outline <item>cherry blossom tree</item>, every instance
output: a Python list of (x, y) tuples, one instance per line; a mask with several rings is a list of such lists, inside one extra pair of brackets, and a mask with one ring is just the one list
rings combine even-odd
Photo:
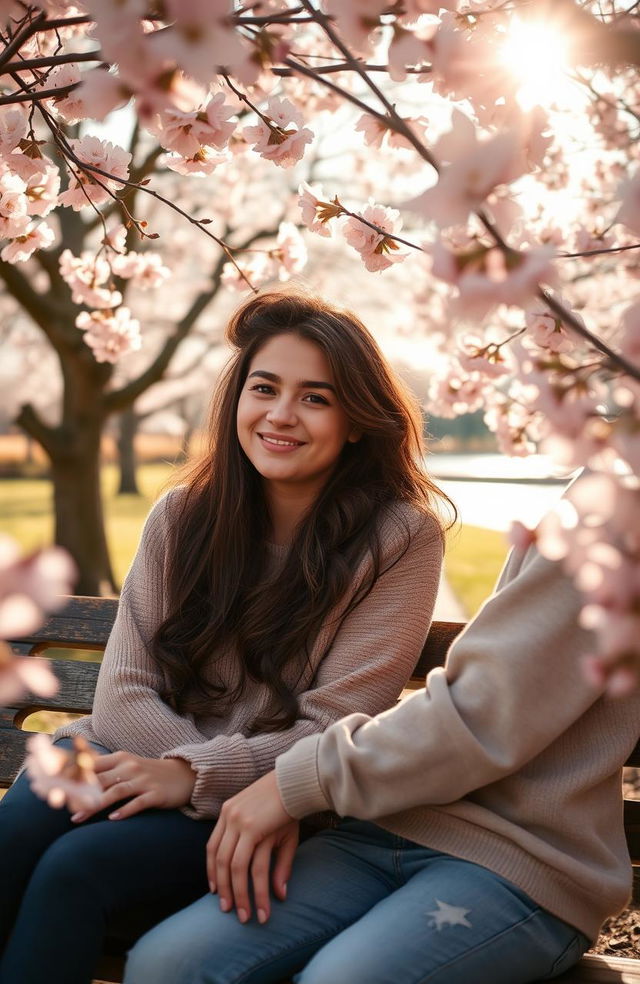
[[(640, 228), (640, 170), (638, 166), (640, 11), (632, 0), (296, 0), (166, 0), (156, 3), (139, 0), (0, 0), (4, 22), (0, 106), (0, 276), (54, 346), (69, 380), (76, 365), (85, 367), (65, 393), (63, 424), (45, 429), (32, 410), (21, 411), (20, 422), (49, 451), (57, 486), (76, 510), (95, 508), (97, 474), (74, 497), (62, 461), (73, 444), (96, 440), (107, 414), (126, 408), (151, 379), (159, 379), (202, 309), (207, 291), (192, 305), (139, 378), (117, 387), (112, 367), (143, 343), (148, 329), (128, 297), (144, 286), (155, 292), (167, 274), (166, 246), (181, 221), (218, 251), (210, 282), (247, 290), (300, 271), (305, 261), (300, 223), (319, 236), (348, 244), (373, 277), (401, 264), (412, 267), (413, 332), (427, 334), (449, 362), (432, 381), (432, 407), (439, 416), (483, 409), (503, 448), (514, 455), (542, 448), (569, 467), (587, 467), (561, 509), (536, 535), (542, 551), (563, 561), (586, 598), (582, 621), (594, 629), (600, 645), (586, 669), (619, 692), (632, 685), (640, 667), (640, 301), (636, 284)], [(240, 223), (233, 221), (234, 167), (251, 160), (282, 174), (313, 158), (318, 132), (349, 110), (353, 132), (366, 152), (364, 169), (301, 184), (296, 216), (280, 187), (281, 218), (269, 248), (251, 252)], [(226, 190), (205, 209), (183, 208), (168, 182), (191, 187), (207, 174)], [(135, 125), (126, 147), (87, 127), (126, 105)], [(69, 436), (70, 406), (83, 400), (84, 435)], [(37, 274), (27, 278), (21, 265), (35, 260)], [(110, 580), (103, 563), (97, 577)]]

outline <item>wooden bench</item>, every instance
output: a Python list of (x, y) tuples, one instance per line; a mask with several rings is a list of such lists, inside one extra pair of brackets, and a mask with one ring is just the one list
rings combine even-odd
[[(24, 758), (27, 734), (21, 726), (29, 714), (41, 710), (87, 714), (91, 710), (99, 666), (99, 662), (79, 661), (51, 658), (50, 662), (61, 684), (58, 691), (51, 699), (31, 696), (9, 708), (0, 708), (0, 789), (10, 786)], [(47, 650), (56, 648), (89, 650), (101, 652), (104, 648), (117, 611), (117, 600), (82, 597), (73, 597), (60, 613), (49, 618), (43, 626), (31, 636), (12, 643), (14, 653), (37, 657)], [(571, 972), (557, 979), (568, 984), (640, 984), (640, 960), (586, 955)], [(443, 663), (450, 644), (463, 627), (463, 622), (434, 622), (411, 681), (419, 686), (430, 669)], [(632, 860), (640, 866), (640, 801), (626, 800), (624, 814), (625, 830)], [(106, 950), (97, 972), (101, 980), (121, 982), (122, 956), (113, 942)], [(640, 741), (627, 764), (640, 768)]]

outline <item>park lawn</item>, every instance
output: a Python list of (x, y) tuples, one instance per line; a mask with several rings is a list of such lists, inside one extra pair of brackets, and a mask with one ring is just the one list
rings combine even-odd
[[(472, 616), (492, 590), (507, 550), (506, 538), (501, 533), (473, 526), (459, 526), (448, 535), (445, 568), (451, 587), (461, 603), (468, 617)], [(138, 480), (142, 495), (116, 496), (117, 474), (115, 466), (105, 465), (103, 472), (107, 536), (110, 546), (116, 583), (121, 584), (135, 552), (144, 519), (151, 505), (169, 481), (174, 470), (170, 464), (150, 463), (139, 466)], [(0, 531), (13, 536), (27, 551), (51, 544), (53, 533), (50, 484), (44, 479), (8, 479), (0, 481)]]
[(492, 592), (508, 551), (508, 544), (506, 534), (477, 526), (462, 525), (448, 533), (445, 560), (445, 574), (453, 592), (460, 602), (468, 618), (472, 617), (484, 601)]

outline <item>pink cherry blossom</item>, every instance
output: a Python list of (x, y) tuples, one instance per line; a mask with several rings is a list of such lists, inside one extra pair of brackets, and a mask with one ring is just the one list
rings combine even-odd
[(20, 153), (9, 154), (5, 159), (10, 169), (20, 177), (26, 184), (25, 192), (27, 199), (27, 211), (29, 215), (47, 216), (57, 204), (60, 185), (60, 171), (48, 158), (33, 157)]
[(436, 156), (446, 155), (450, 162), (441, 170), (437, 184), (406, 204), (414, 211), (442, 227), (465, 223), (470, 213), (480, 208), (489, 194), (496, 186), (512, 181), (522, 173), (522, 153), (517, 133), (506, 131), (482, 141), (478, 140), (475, 128), (464, 114), (455, 109), (452, 118), (452, 128), (437, 144), (435, 150)]
[(342, 0), (325, 0), (326, 11), (335, 21), (338, 32), (342, 38), (356, 54), (365, 55), (369, 53), (372, 43), (371, 32), (379, 22), (380, 15), (388, 8), (389, 4), (384, 0), (351, 0), (347, 3)]
[(302, 158), (306, 145), (312, 141), (313, 135), (311, 130), (303, 126), (303, 117), (289, 100), (272, 97), (268, 101), (265, 117), (256, 125), (243, 128), (243, 135), (246, 141), (253, 146), (253, 150), (265, 159), (273, 161), (277, 165), (283, 167), (291, 167)]
[(444, 375), (433, 377), (429, 389), (429, 406), (436, 415), (446, 418), (452, 418), (465, 413), (472, 413), (481, 408), (484, 404), (487, 382), (477, 373), (466, 374), (460, 367), (451, 367)]
[[(372, 272), (382, 271), (395, 263), (401, 262), (406, 258), (407, 252), (401, 250), (396, 242), (384, 233), (398, 233), (403, 225), (398, 211), (384, 206), (369, 204), (360, 215), (367, 222), (362, 222), (357, 216), (347, 219), (343, 228), (345, 240), (360, 253), (366, 269)], [(378, 232), (365, 223), (370, 222), (384, 232)]]
[(231, 18), (231, 8), (228, 0), (165, 0), (166, 18), (171, 24), (169, 28), (155, 33), (151, 39), (155, 52), (176, 61), (182, 69), (203, 85), (207, 85), (216, 72), (226, 71), (247, 85), (256, 81), (259, 69), (251, 48), (234, 28)]
[(25, 108), (21, 106), (5, 105), (0, 107), (0, 153), (3, 155), (11, 153), (28, 134), (28, 115)]
[(75, 574), (75, 566), (66, 552), (57, 546), (22, 557), (18, 544), (6, 535), (0, 534), (0, 638), (16, 638), (33, 632), (43, 621), (45, 613), (61, 607), (65, 600), (62, 596), (70, 593)]
[(73, 302), (101, 309), (109, 309), (122, 303), (122, 296), (120, 292), (109, 287), (105, 286), (111, 278), (112, 270), (108, 261), (102, 256), (96, 256), (86, 250), (80, 257), (75, 257), (68, 248), (61, 254), (59, 264), (61, 274), (71, 289)]
[(632, 178), (625, 182), (623, 184), (619, 190), (621, 194), (621, 204), (614, 221), (620, 222), (627, 226), (635, 235), (640, 235), (640, 171), (637, 171)]
[(127, 307), (121, 306), (114, 310), (96, 310), (89, 312), (81, 312), (76, 319), (75, 325), (85, 332), (84, 338), (86, 343), (92, 350), (96, 361), (115, 363), (124, 353), (140, 349), (142, 343), (139, 321), (131, 317), (131, 312)]
[(287, 281), (292, 274), (300, 273), (307, 264), (307, 251), (305, 243), (300, 233), (294, 224), (289, 222), (282, 222), (279, 228), (276, 247), (272, 252), (272, 256), (279, 263), (278, 274), (280, 281)]
[(332, 203), (326, 200), (320, 187), (302, 182), (299, 187), (299, 192), (298, 204), (302, 213), (302, 220), (309, 230), (327, 238), (332, 235), (333, 227), (329, 224), (331, 219), (340, 216), (344, 208), (335, 202)]
[(26, 692), (30, 692), (47, 697), (51, 696), (57, 692), (58, 686), (58, 680), (45, 661), (34, 659), (30, 657), (13, 657), (6, 643), (0, 642), (0, 702), (5, 706), (10, 705), (15, 701), (23, 698)]
[(206, 147), (202, 147), (192, 158), (185, 158), (175, 154), (165, 154), (165, 162), (168, 168), (180, 174), (198, 177), (204, 177), (211, 174), (219, 165), (229, 163), (230, 158), (228, 154), (215, 152)]
[(111, 268), (113, 273), (121, 277), (130, 279), (135, 286), (143, 290), (156, 288), (163, 284), (171, 275), (171, 271), (164, 263), (160, 254), (152, 252), (139, 253), (131, 251), (123, 255), (118, 255), (111, 260)]
[(388, 69), (390, 78), (396, 82), (403, 82), (407, 77), (407, 67), (420, 65), (431, 60), (431, 51), (426, 42), (435, 32), (435, 24), (426, 32), (413, 30), (409, 32), (396, 23), (388, 52)]
[(119, 76), (114, 73), (98, 68), (83, 73), (79, 96), (87, 116), (98, 121), (104, 120), (109, 113), (124, 106), (131, 99), (132, 91)]
[(388, 132), (388, 127), (377, 118), (368, 113), (364, 113), (358, 120), (355, 126), (355, 131), (363, 133), (364, 139), (366, 146), (377, 149), (381, 148), (384, 140)]
[(223, 266), (222, 281), (228, 289), (238, 291), (246, 291), (250, 285), (257, 287), (271, 279), (275, 274), (274, 264), (267, 252), (256, 252), (241, 260), (238, 265), (242, 271), (244, 278), (237, 267), (229, 261)]
[(55, 240), (55, 233), (44, 221), (37, 224), (31, 222), (23, 234), (9, 242), (0, 253), (0, 257), (3, 261), (11, 263), (22, 262), (30, 258), (35, 251), (48, 248)]
[[(560, 319), (555, 315), (541, 302), (536, 302), (527, 308), (525, 315), (525, 321), (528, 331), (528, 337), (539, 347), (555, 353), (572, 351), (575, 347), (575, 343), (568, 333)], [(573, 312), (575, 316), (581, 320), (580, 316)]]
[(478, 336), (468, 335), (461, 339), (460, 348), (458, 352), (458, 360), (462, 368), (469, 373), (477, 372), (491, 378), (496, 378), (506, 375), (509, 370), (505, 362), (503, 351), (500, 346), (490, 342), (485, 344)]
[(48, 802), (51, 807), (60, 808), (66, 805), (70, 812), (95, 809), (102, 802), (102, 787), (92, 765), (98, 755), (88, 744), (85, 739), (77, 737), (73, 739), (74, 748), (70, 750), (61, 748), (53, 744), (49, 736), (41, 733), (32, 735), (27, 742), (26, 770), (32, 790), (37, 795)]
[[(85, 118), (87, 114), (83, 99), (82, 91), (79, 87), (65, 95), (52, 97), (51, 102), (57, 114), (68, 124), (74, 124)], [(48, 77), (46, 85), (48, 89), (62, 89), (70, 85), (77, 85), (81, 80), (81, 74), (77, 64), (64, 64), (53, 69)]]
[(26, 195), (26, 184), (20, 177), (4, 166), (0, 170), (0, 238), (14, 238), (23, 234), (29, 225), (28, 202)]
[(432, 271), (434, 275), (458, 287), (459, 294), (455, 303), (458, 310), (466, 315), (481, 317), (498, 304), (519, 305), (526, 303), (534, 293), (540, 282), (553, 282), (555, 275), (551, 263), (555, 250), (551, 245), (511, 254), (508, 258), (499, 248), (477, 248), (466, 254), (458, 255), (450, 253), (441, 242), (437, 240), (432, 249), (433, 262)]
[(110, 191), (119, 191), (123, 187), (117, 178), (128, 178), (131, 154), (116, 145), (93, 136), (86, 136), (76, 140), (70, 140), (69, 142), (78, 160), (107, 173), (113, 178), (90, 171), (83, 171), (76, 165), (73, 170), (68, 189), (59, 196), (60, 204), (72, 207), (76, 212), (90, 204), (99, 205), (111, 199)]

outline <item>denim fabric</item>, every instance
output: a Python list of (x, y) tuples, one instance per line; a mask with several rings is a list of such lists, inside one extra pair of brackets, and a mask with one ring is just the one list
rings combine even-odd
[(510, 984), (522, 984), (554, 977), (576, 962), (590, 943), (580, 932), (545, 911), (513, 885), (485, 868), (423, 847), (386, 832), (371, 823), (345, 819), (336, 830), (324, 831), (303, 844), (297, 853), (285, 903), (273, 902), (270, 922), (262, 926), (254, 919), (242, 926), (233, 913), (221, 913), (216, 897), (209, 895), (162, 923), (140, 940), (129, 955), (123, 984), (267, 984), (295, 974), (296, 984)]
[[(130, 941), (155, 923), (198, 898), (206, 889), (205, 847), (215, 821), (193, 821), (177, 810), (151, 810), (122, 821), (108, 821), (105, 812), (80, 825), (72, 823), (67, 809), (54, 810), (32, 793), (23, 773), (0, 802), (0, 855), (2, 862), (0, 894), (0, 984), (89, 984), (107, 931), (118, 931), (118, 924), (126, 926)], [(102, 754), (108, 750), (94, 745)]]

